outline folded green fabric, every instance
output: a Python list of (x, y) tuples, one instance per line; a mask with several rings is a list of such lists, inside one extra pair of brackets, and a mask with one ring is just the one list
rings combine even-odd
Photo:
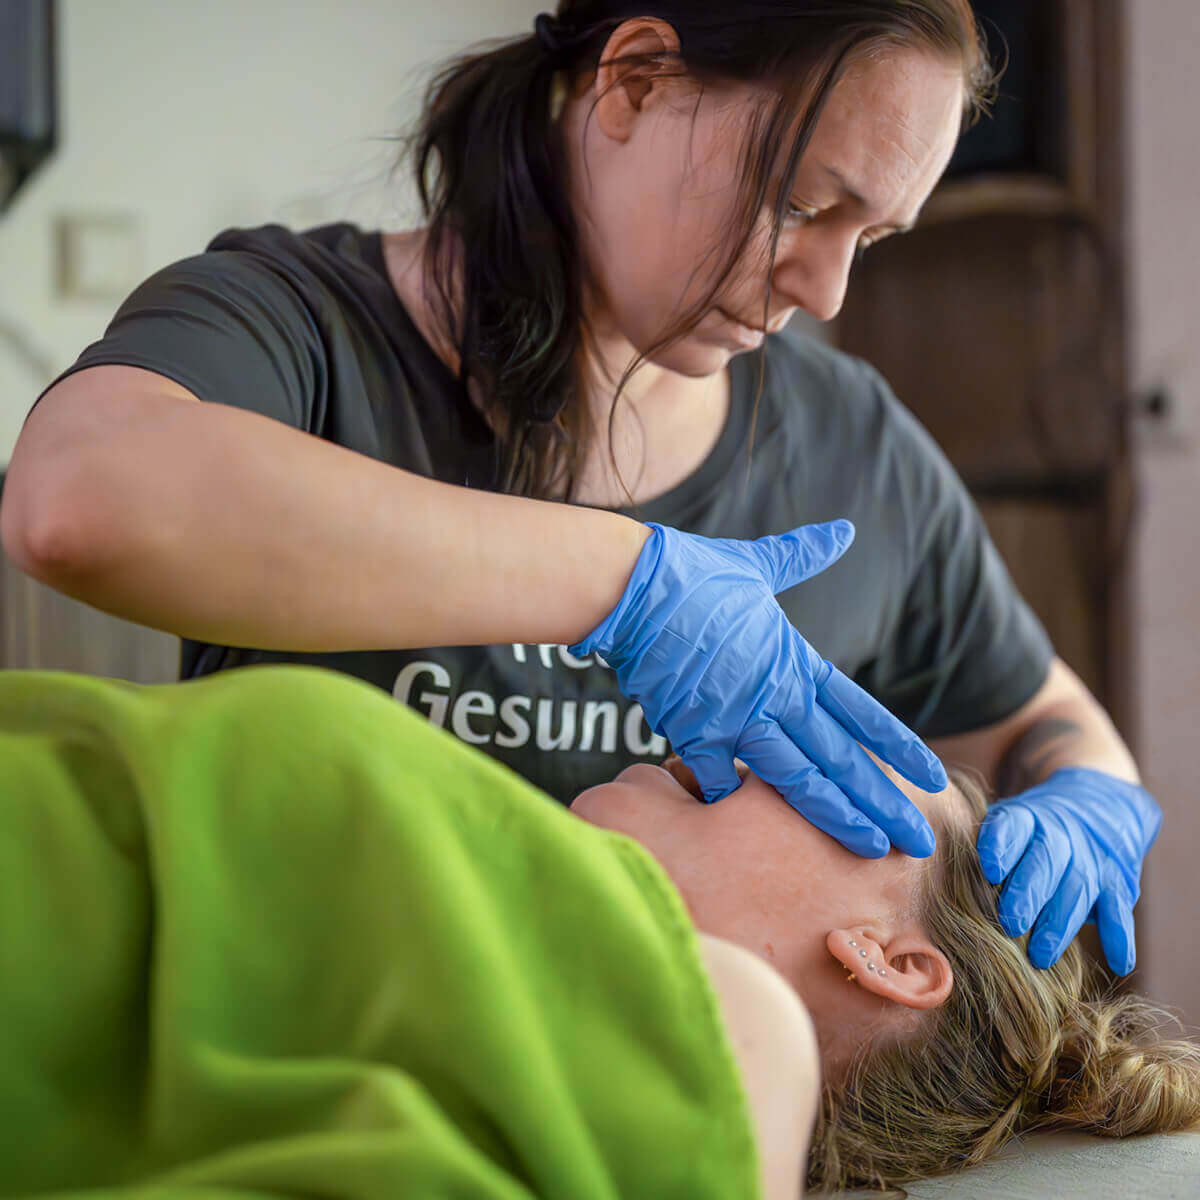
[(657, 864), (634, 842), (583, 823), (528, 784), (363, 682), (308, 666), (257, 666), (158, 688), (51, 672), (0, 672), (0, 1195), (85, 1191), (382, 1197), (567, 1198), (758, 1196), (757, 1165), (747, 1105), (683, 902)]

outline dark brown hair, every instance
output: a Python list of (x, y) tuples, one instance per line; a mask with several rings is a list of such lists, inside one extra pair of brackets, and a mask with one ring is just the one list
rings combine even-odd
[[(735, 263), (744, 255), (764, 206), (773, 205), (770, 269), (797, 167), (829, 95), (852, 59), (885, 46), (929, 50), (962, 63), (968, 119), (986, 105), (994, 79), (968, 0), (740, 0), (736, 6), (717, 0), (561, 0), (551, 27), (560, 50), (552, 54), (532, 32), (453, 58), (434, 75), (400, 163), (410, 155), (428, 231), (423, 271), (438, 308), (437, 319), (460, 356), (460, 379), (477, 381), (499, 438), (498, 486), (518, 494), (569, 499), (590, 442), (582, 406), (580, 350), (590, 339), (582, 302), (584, 281), (575, 220), (567, 200), (563, 136), (550, 117), (553, 91), (596, 67), (612, 33), (627, 19), (653, 16), (673, 26), (681, 46), (679, 55), (632, 55), (612, 60), (633, 72), (653, 66), (699, 87), (760, 83), (767, 99), (752, 113), (738, 168), (746, 186), (730, 222), (727, 259), (716, 267), (712, 289), (626, 370), (614, 396), (609, 420), (630, 377), (642, 362), (686, 336), (705, 315)], [(760, 323), (769, 323), (771, 269)], [(459, 272), (463, 294), (452, 299), (448, 285)], [(462, 263), (454, 261), (454, 239), (462, 248)], [(760, 351), (759, 396), (766, 366)], [(785, 148), (784, 139), (792, 128), (799, 132)]]

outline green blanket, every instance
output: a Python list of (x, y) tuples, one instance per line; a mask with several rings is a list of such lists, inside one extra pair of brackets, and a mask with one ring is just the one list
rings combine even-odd
[(758, 1169), (747, 1107), (685, 907), (664, 873), (636, 843), (585, 824), (523, 781), (364, 683), (306, 666), (259, 666), (159, 688), (48, 672), (0, 672), (0, 1195), (130, 1189), (213, 1194), (460, 1198), (755, 1197)]

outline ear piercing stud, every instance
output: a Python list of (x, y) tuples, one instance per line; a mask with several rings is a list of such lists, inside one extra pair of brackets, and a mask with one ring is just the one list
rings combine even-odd
[[(866, 965), (868, 971), (882, 976), (886, 976), (886, 970), (882, 967), (877, 968), (873, 963), (869, 962)], [(853, 939), (849, 939), (849, 945), (858, 949), (859, 955), (864, 958), (868, 957), (866, 949), (858, 948), (857, 942)], [(848, 973), (848, 981), (852, 982), (856, 981), (857, 977), (854, 973), (850, 972), (848, 967), (843, 964)]]
[[(877, 968), (873, 963), (869, 962), (866, 965), (867, 970), (880, 976), (886, 976), (886, 970), (883, 968)], [(852, 972), (843, 963), (843, 967), (848, 973), (848, 982), (855, 982), (857, 976)]]

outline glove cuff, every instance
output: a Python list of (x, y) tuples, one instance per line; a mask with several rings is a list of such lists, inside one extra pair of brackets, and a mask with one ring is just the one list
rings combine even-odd
[(619, 602), (603, 621), (582, 640), (568, 648), (569, 653), (580, 658), (597, 652), (614, 666), (618, 665), (610, 657), (614, 646), (626, 640), (623, 626), (631, 613), (636, 614), (640, 609), (642, 599), (662, 559), (668, 528), (656, 523), (646, 522), (652, 534), (644, 544)]

